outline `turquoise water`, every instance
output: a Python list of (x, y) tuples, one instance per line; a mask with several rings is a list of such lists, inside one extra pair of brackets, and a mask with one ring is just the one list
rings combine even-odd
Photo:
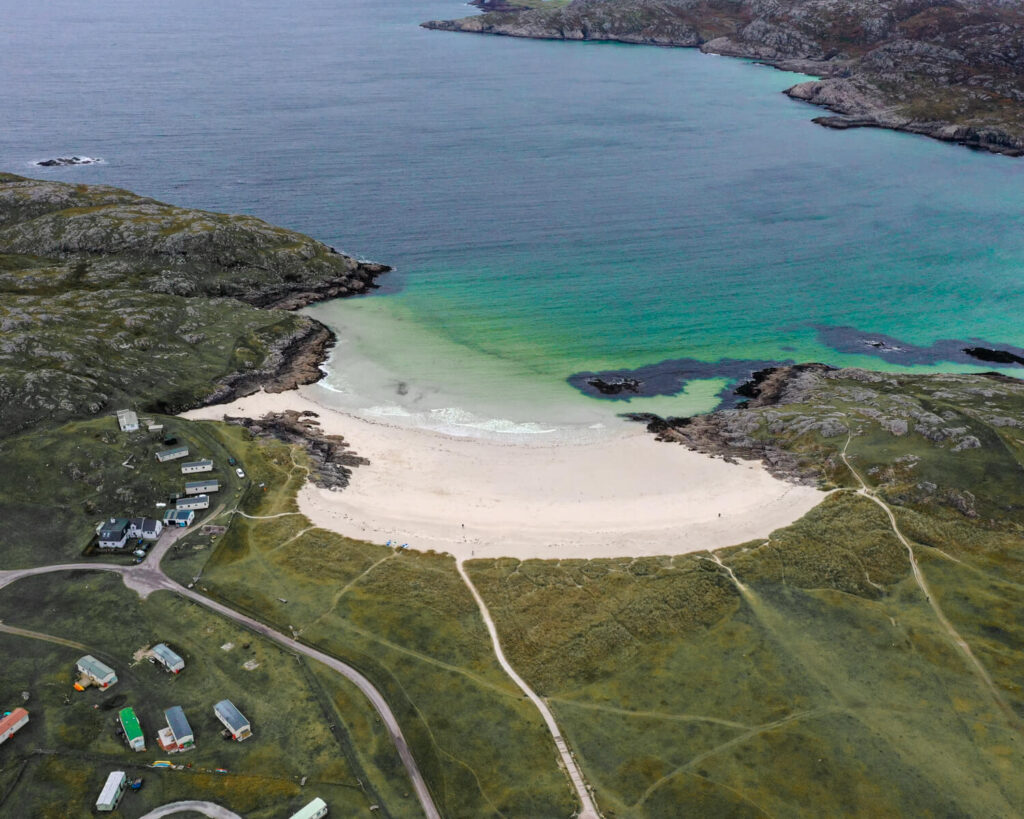
[[(1024, 163), (914, 137), (878, 131), (831, 132), (809, 123), (817, 111), (779, 94), (800, 77), (690, 50), (516, 40), (425, 31), (417, 22), (471, 12), (454, 1), (185, 3), (159, 8), (118, 0), (97, 9), (61, 0), (43, 7), (7, 3), (0, 73), (4, 78), (6, 127), (0, 134), (0, 168), (42, 177), (113, 183), (180, 204), (251, 213), (316, 236), (349, 252), (395, 265), (379, 295), (318, 306), (313, 312), (338, 329), (340, 341), (327, 384), (338, 404), (457, 431), (533, 431), (607, 424), (623, 409), (681, 413), (713, 407), (722, 379), (691, 381), (680, 396), (633, 399), (629, 405), (585, 397), (565, 381), (576, 372), (637, 368), (667, 359), (809, 360), (897, 369), (900, 362), (836, 349), (822, 341), (817, 326), (847, 326), (925, 347), (941, 339), (982, 339), (994, 345), (1024, 346)], [(30, 161), (64, 152), (104, 157), (103, 165), (66, 169), (31, 169)], [(938, 361), (935, 369), (992, 369)]]

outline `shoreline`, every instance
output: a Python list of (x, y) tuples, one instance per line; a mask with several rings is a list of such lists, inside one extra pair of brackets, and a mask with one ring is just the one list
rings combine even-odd
[(521, 559), (583, 559), (681, 554), (712, 550), (764, 537), (798, 519), (826, 497), (820, 490), (778, 480), (757, 461), (735, 463), (659, 442), (641, 426), (623, 422), (623, 434), (596, 442), (520, 443), (448, 436), (431, 430), (396, 426), (352, 416), (319, 403), (313, 390), (302, 388), (279, 393), (258, 392), (227, 404), (209, 405), (182, 414), (192, 420), (221, 420), (225, 415), (258, 418), (269, 412), (315, 412), (323, 434), (343, 436), (352, 454), (370, 461), (353, 469), (349, 487), (341, 491), (318, 488), (308, 481), (298, 493), (299, 510), (315, 525), (354, 539), (447, 553), (459, 560), (507, 557)]

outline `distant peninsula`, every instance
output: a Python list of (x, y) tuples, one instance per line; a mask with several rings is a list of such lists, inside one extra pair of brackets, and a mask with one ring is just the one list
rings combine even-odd
[(425, 28), (542, 39), (584, 40), (698, 48), (707, 53), (744, 58), (820, 77), (788, 88), (785, 94), (829, 109), (834, 114), (815, 118), (815, 123), (834, 128), (879, 127), (923, 135), (997, 153), (1024, 156), (1024, 6), (1012, 0), (828, 0), (574, 0), (570, 2), (525, 0), (478, 0), (486, 13), (456, 20), (425, 22)]

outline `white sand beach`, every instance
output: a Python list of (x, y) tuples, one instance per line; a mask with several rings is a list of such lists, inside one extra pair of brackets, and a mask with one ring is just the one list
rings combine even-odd
[(229, 404), (207, 407), (184, 413), (191, 419), (219, 419), (226, 415), (258, 418), (271, 411), (314, 411), (325, 433), (343, 435), (354, 451), (371, 462), (354, 470), (350, 486), (342, 491), (323, 490), (308, 484), (299, 492), (300, 509), (314, 524), (353, 538), (450, 553), (460, 559), (506, 556), (520, 558), (583, 558), (677, 554), (713, 549), (767, 536), (775, 529), (792, 523), (825, 498), (817, 489), (788, 484), (771, 476), (759, 463), (732, 464), (656, 440), (639, 425), (623, 425), (623, 434), (598, 442), (519, 445), (476, 438), (454, 438), (428, 431), (373, 422), (351, 416), (317, 403), (308, 389), (275, 394), (258, 393)]

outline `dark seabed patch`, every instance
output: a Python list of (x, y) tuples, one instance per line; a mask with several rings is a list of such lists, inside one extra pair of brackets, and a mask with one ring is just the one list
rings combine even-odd
[(822, 343), (841, 353), (874, 355), (889, 363), (907, 365), (929, 365), (943, 362), (970, 364), (981, 362), (1024, 366), (1024, 349), (1007, 345), (996, 345), (983, 339), (973, 338), (965, 340), (941, 339), (928, 346), (916, 345), (885, 334), (865, 332), (853, 327), (841, 326), (815, 325), (819, 339)]
[(723, 407), (733, 406), (745, 398), (733, 390), (736, 381), (747, 381), (758, 371), (783, 365), (794, 364), (792, 360), (776, 361), (741, 359), (725, 359), (715, 362), (705, 362), (690, 358), (668, 360), (634, 369), (627, 369), (577, 373), (567, 378), (567, 382), (589, 397), (628, 401), (634, 397), (674, 396), (682, 393), (690, 381), (725, 377), (730, 383), (717, 394)]

